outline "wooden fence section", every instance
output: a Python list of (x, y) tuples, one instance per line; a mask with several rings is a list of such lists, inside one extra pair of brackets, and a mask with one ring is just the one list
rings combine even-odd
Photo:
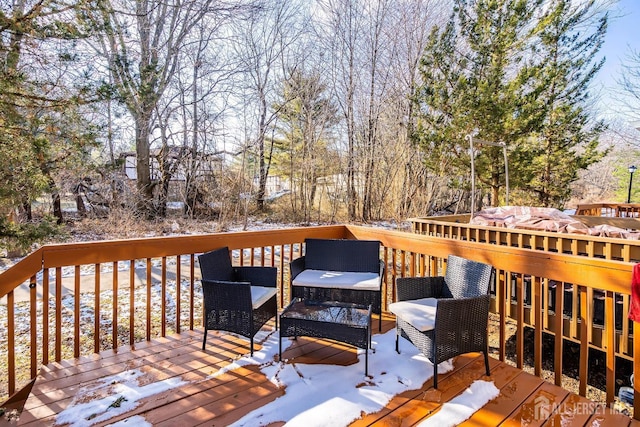
[(640, 204), (624, 203), (599, 203), (597, 204), (588, 204), (578, 205), (576, 209), (576, 215), (612, 217), (640, 218)]
[[(424, 218), (410, 218), (413, 232), (425, 235), (464, 240), (537, 250), (541, 251), (576, 255), (629, 262), (640, 262), (640, 240), (632, 240), (564, 233), (560, 233), (486, 226), (469, 224), (469, 214)], [(573, 216), (590, 226), (608, 223), (612, 226), (611, 218), (586, 217)], [(640, 225), (637, 219), (619, 219), (627, 222), (632, 221), (634, 225)]]
[[(612, 258), (599, 258), (532, 249), (523, 246), (490, 244), (472, 239), (457, 239), (365, 227), (340, 225), (262, 231), (51, 245), (44, 246), (0, 275), (0, 294), (6, 314), (0, 324), (0, 350), (4, 356), (0, 363), (0, 394), (12, 395), (35, 378), (41, 364), (79, 357), (179, 331), (201, 327), (201, 299), (197, 277), (197, 254), (223, 246), (232, 248), (235, 265), (270, 265), (278, 268), (280, 305), (288, 301), (288, 262), (304, 252), (304, 239), (309, 237), (371, 239), (382, 241), (382, 256), (387, 266), (384, 288), (384, 308), (394, 299), (393, 283), (398, 276), (443, 274), (446, 256), (454, 254), (494, 265), (498, 271), (494, 309), (499, 316), (501, 338), (507, 337), (507, 319), (515, 319), (517, 364), (522, 369), (525, 358), (524, 332), (527, 327), (533, 328), (535, 340), (534, 362), (536, 374), (541, 375), (543, 332), (555, 334), (556, 349), (562, 348), (563, 339), (571, 339), (580, 345), (580, 393), (586, 395), (590, 348), (597, 346), (606, 352), (607, 401), (614, 400), (616, 354), (634, 360), (636, 390), (640, 390), (640, 341), (632, 343), (628, 322), (622, 337), (616, 327), (616, 317), (627, 315), (632, 263)], [(554, 316), (553, 307), (564, 307), (567, 299), (579, 302), (569, 316)], [(561, 385), (563, 361), (561, 350), (554, 353), (555, 383)], [(591, 302), (595, 293), (602, 293), (601, 326), (594, 325), (599, 307)], [(506, 343), (502, 338), (498, 350), (501, 361), (506, 358)], [(594, 341), (595, 329), (602, 329), (601, 344)], [(22, 290), (28, 296), (16, 298)], [(572, 284), (571, 292), (567, 292), (566, 284)]]

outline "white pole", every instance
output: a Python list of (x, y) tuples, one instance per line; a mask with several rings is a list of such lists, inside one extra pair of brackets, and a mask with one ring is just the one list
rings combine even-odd
[[(477, 143), (483, 145), (495, 146), (502, 147), (503, 151), (505, 166), (506, 201), (505, 202), (508, 207), (509, 204), (509, 195), (510, 191), (509, 184), (508, 159), (506, 143), (502, 142), (496, 143), (483, 140), (476, 138)], [(471, 161), (471, 182), (472, 186), (471, 195), (471, 217), (472, 219), (475, 209), (475, 167), (474, 163), (475, 155), (473, 143), (474, 139), (472, 134), (467, 134), (465, 138), (469, 141)]]
[(505, 202), (506, 206), (509, 206), (509, 178), (508, 165), (508, 161), (506, 145), (505, 143), (501, 143), (503, 150), (505, 166), (505, 173), (506, 195), (506, 200)]
[(469, 134), (465, 138), (468, 139), (470, 146), (471, 171), (471, 201), (470, 216), (472, 220), (475, 209), (475, 171), (474, 160), (475, 156), (473, 144), (473, 135)]

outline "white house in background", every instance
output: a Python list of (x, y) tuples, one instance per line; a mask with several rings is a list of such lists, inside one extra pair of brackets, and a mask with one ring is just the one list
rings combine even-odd
[[(169, 161), (174, 162), (181, 162), (176, 171), (172, 176), (171, 181), (185, 181), (189, 163), (192, 161), (190, 149), (181, 147), (170, 147)], [(221, 156), (199, 153), (195, 156), (198, 163), (196, 176), (209, 176), (221, 170), (223, 162)], [(136, 164), (137, 156), (135, 152), (125, 152), (120, 154), (120, 158), (123, 159), (123, 171), (125, 176), (131, 180), (137, 180), (137, 175)], [(151, 154), (150, 163), (151, 175), (151, 179), (155, 181), (160, 179), (161, 172), (158, 157), (161, 150), (154, 150)]]
[[(317, 195), (322, 198), (325, 195), (330, 198), (346, 199), (347, 177), (345, 174), (333, 174), (317, 178)], [(267, 179), (265, 195), (266, 200), (275, 199), (291, 192), (291, 182), (288, 177), (280, 176), (269, 176)], [(364, 184), (361, 174), (356, 174), (355, 181), (356, 192), (362, 197)], [(259, 184), (259, 178), (255, 176), (253, 182), (255, 189)]]
[[(267, 178), (265, 190), (265, 196), (268, 200), (268, 198), (276, 197), (281, 195), (286, 194), (290, 191), (290, 182), (288, 178), (278, 175), (274, 176), (270, 175)], [(254, 188), (258, 188), (259, 184), (259, 176), (254, 176), (253, 182)]]

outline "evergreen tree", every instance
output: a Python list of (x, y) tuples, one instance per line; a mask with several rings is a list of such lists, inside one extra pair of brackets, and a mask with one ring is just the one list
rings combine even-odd
[(58, 223), (63, 219), (54, 171), (64, 162), (83, 155), (94, 140), (92, 129), (78, 112), (87, 88), (76, 87), (65, 78), (65, 64), (73, 63), (75, 58), (64, 50), (72, 44), (72, 40), (82, 36), (70, 14), (75, 5), (53, 0), (32, 3), (20, 1), (0, 7), (0, 175), (3, 183), (0, 193), (0, 246), (27, 249), (32, 242), (46, 236), (54, 230), (47, 219), (31, 223), (31, 202), (46, 191), (50, 192)]
[[(510, 0), (456, 0), (453, 16), (444, 30), (434, 28), (421, 63), (422, 85), (417, 92), (418, 114), (417, 128), (413, 139), (429, 153), (428, 167), (440, 175), (444, 172), (451, 174), (454, 182), (468, 182), (470, 167), (469, 144), (464, 136), (475, 133), (482, 139), (497, 143), (502, 142), (510, 146), (523, 135), (528, 133), (540, 118), (538, 111), (529, 108), (524, 100), (531, 97), (532, 70), (525, 65), (514, 69), (513, 65), (524, 61), (527, 42), (531, 37), (531, 21), (535, 10), (542, 1)], [(498, 204), (499, 191), (505, 184), (503, 153), (501, 148), (488, 146), (476, 150), (477, 181), (491, 190), (491, 204)]]
[[(539, 22), (538, 43), (533, 43), (533, 53), (539, 60), (537, 82), (540, 88), (537, 104), (545, 108), (545, 116), (540, 131), (533, 134), (515, 149), (513, 155), (514, 184), (522, 190), (523, 202), (548, 207), (562, 207), (570, 196), (570, 184), (578, 178), (578, 171), (588, 167), (602, 158), (605, 152), (599, 150), (598, 138), (605, 127), (603, 122), (593, 120), (588, 113), (589, 85), (605, 60), (596, 61), (596, 56), (603, 42), (607, 26), (607, 16), (605, 15), (594, 21), (594, 0), (584, 3), (567, 0), (555, 0), (550, 2), (548, 11)], [(584, 31), (590, 27), (594, 27), (592, 32)]]
[[(592, 64), (606, 29), (606, 16), (593, 34), (586, 35), (576, 30), (591, 19), (593, 2), (574, 7), (569, 0), (553, 0), (545, 12), (539, 12), (542, 0), (456, 0), (453, 14), (445, 29), (434, 29), (421, 63), (422, 84), (415, 98), (418, 108), (417, 127), (412, 139), (429, 154), (426, 166), (437, 173), (449, 173), (453, 185), (462, 185), (469, 180), (470, 160), (469, 143), (464, 137), (472, 133), (478, 138), (495, 143), (505, 143), (509, 152), (510, 185), (516, 197), (510, 201), (560, 206), (568, 194), (568, 184), (576, 178), (577, 171), (585, 168), (600, 158), (597, 136), (602, 130), (602, 123), (590, 125), (590, 116), (583, 106), (588, 98), (588, 86), (601, 64)], [(480, 186), (491, 190), (491, 204), (496, 207), (501, 201), (501, 191), (505, 186), (505, 169), (502, 148), (493, 146), (477, 146), (475, 151), (476, 179)]]
[(300, 215), (301, 219), (307, 222), (311, 220), (311, 214), (314, 208), (319, 178), (336, 173), (337, 157), (332, 155), (328, 145), (331, 138), (331, 131), (337, 122), (337, 110), (328, 97), (326, 85), (322, 82), (318, 74), (306, 74), (300, 71), (294, 71), (284, 84), (281, 102), (273, 107), (279, 112), (279, 129), (282, 139), (274, 141), (275, 151), (273, 162), (274, 168), (281, 174), (290, 178), (292, 185), (292, 206), (296, 215)]

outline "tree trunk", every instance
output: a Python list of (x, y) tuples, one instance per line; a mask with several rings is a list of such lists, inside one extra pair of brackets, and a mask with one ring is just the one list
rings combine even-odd
[(51, 195), (54, 216), (57, 218), (57, 223), (58, 225), (62, 224), (64, 220), (61, 205), (61, 200), (59, 192), (54, 180), (49, 174), (47, 174), (48, 184)]
[(152, 219), (155, 215), (153, 207), (153, 186), (150, 168), (150, 155), (149, 136), (150, 114), (144, 112), (139, 114), (136, 120), (136, 161), (137, 183), (138, 196), (137, 211), (148, 219)]

